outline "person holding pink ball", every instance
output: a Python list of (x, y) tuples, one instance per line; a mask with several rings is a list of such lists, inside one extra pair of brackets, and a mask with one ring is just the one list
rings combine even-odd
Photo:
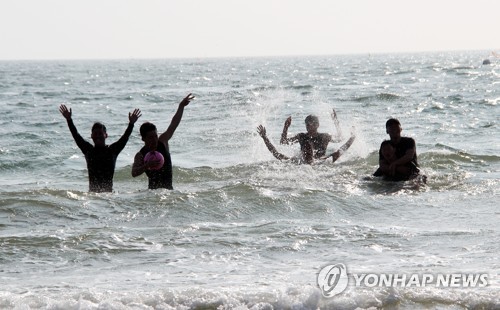
[(160, 152), (156, 151), (149, 151), (144, 157), (144, 161), (147, 165), (150, 162), (154, 162), (152, 163), (157, 165), (151, 166), (149, 168), (149, 170), (158, 170), (162, 168), (164, 164), (164, 158), (162, 154)]
[(144, 146), (135, 156), (132, 168), (132, 176), (136, 177), (141, 175), (145, 172), (148, 177), (148, 189), (155, 189), (164, 188), (172, 190), (172, 164), (170, 155), (168, 142), (172, 137), (182, 118), (184, 109), (195, 97), (190, 93), (180, 102), (177, 111), (173, 117), (169, 126), (165, 132), (158, 136), (157, 129), (153, 123), (147, 122), (141, 125), (140, 130), (141, 137), (144, 142)]

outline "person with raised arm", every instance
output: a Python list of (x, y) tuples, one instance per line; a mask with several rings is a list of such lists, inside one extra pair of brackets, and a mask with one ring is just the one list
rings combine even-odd
[(110, 145), (106, 145), (105, 141), (108, 136), (106, 128), (102, 123), (97, 122), (92, 126), (91, 135), (94, 145), (85, 140), (78, 132), (72, 120), (72, 108), (68, 109), (65, 105), (61, 105), (59, 109), (60, 112), (66, 120), (71, 133), (77, 145), (84, 155), (86, 160), (89, 179), (89, 191), (94, 192), (111, 192), (113, 189), (113, 179), (117, 157), (124, 148), (132, 132), (135, 123), (141, 115), (141, 111), (137, 108), (129, 114), (129, 123), (125, 132), (119, 140)]
[(291, 123), (291, 116), (286, 119), (280, 141), (280, 144), (299, 143), (304, 158), (305, 153), (311, 145), (313, 154), (312, 155), (314, 159), (318, 159), (326, 155), (326, 150), (330, 142), (340, 142), (342, 138), (342, 133), (335, 110), (333, 109), (332, 115), (338, 134), (339, 135), (331, 135), (327, 133), (318, 133), (319, 121), (318, 117), (314, 115), (310, 115), (305, 118), (306, 132), (304, 133), (300, 133), (288, 139), (288, 129)]
[[(172, 178), (172, 165), (169, 147), (169, 142), (181, 121), (183, 115), (184, 109), (195, 97), (190, 93), (180, 102), (177, 110), (165, 132), (158, 136), (157, 128), (153, 123), (147, 122), (141, 125), (140, 130), (141, 137), (144, 145), (141, 149), (135, 156), (132, 168), (132, 176), (136, 177), (146, 173), (148, 180), (148, 189), (155, 189), (164, 188), (173, 190)], [(160, 152), (164, 159), (164, 165), (159, 169), (152, 169), (159, 164), (158, 160), (145, 161), (146, 154), (152, 151)]]
[(309, 141), (304, 142), (301, 148), (301, 157), (289, 157), (285, 155), (278, 152), (274, 146), (270, 141), (267, 136), (265, 127), (261, 125), (257, 126), (257, 131), (264, 141), (266, 146), (273, 156), (279, 160), (290, 160), (295, 163), (302, 164), (302, 163), (309, 164), (314, 164), (322, 162), (327, 159), (331, 157), (333, 163), (351, 146), (355, 139), (354, 133), (351, 133), (351, 136), (349, 140), (337, 150), (328, 155), (324, 155), (320, 157), (314, 157), (314, 146), (313, 142)]

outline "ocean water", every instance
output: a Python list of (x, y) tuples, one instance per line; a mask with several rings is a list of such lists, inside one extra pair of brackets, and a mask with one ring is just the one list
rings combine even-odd
[[(500, 219), (499, 206), (500, 170), (499, 109), (500, 93), (500, 59), (493, 59), (491, 65), (481, 65), (487, 52), (433, 53), (271, 58), (69, 61), (0, 61), (0, 309), (275, 309), (500, 309)], [(298, 145), (282, 146), (278, 143), (284, 120), (292, 115), (291, 134), (305, 131), (304, 118), (311, 113), (319, 116), (321, 132), (336, 133), (330, 113), (335, 108), (342, 128), (343, 142), (354, 132), (357, 137), (352, 147), (336, 162), (311, 166), (275, 161), (256, 132), (258, 124), (266, 126), (269, 137), (283, 154), (298, 154)], [(85, 159), (75, 144), (57, 107), (62, 103), (72, 108), (74, 122), (83, 137), (90, 140), (90, 128), (96, 120), (108, 126), (109, 144), (117, 140), (127, 127), (129, 112), (138, 107), (143, 112), (128, 143), (117, 160), (113, 193), (89, 194)], [(166, 129), (181, 99), (190, 92), (197, 97), (187, 108), (170, 145), (174, 170), (174, 190), (147, 190), (147, 177), (131, 178), (132, 159), (142, 145), (138, 129), (143, 121), (155, 122), (161, 132)], [(331, 298), (324, 297), (316, 279), (323, 266), (340, 263), (346, 265), (349, 274), (488, 274), (487, 287), (384, 287), (356, 286), (352, 280), (344, 292)], [(379, 143), (386, 138), (385, 121), (392, 116), (401, 120), (404, 134), (416, 139), (419, 162), (429, 182), (425, 185), (412, 182), (388, 183), (368, 177), (377, 168)], [(341, 143), (331, 143), (328, 151), (336, 149)]]

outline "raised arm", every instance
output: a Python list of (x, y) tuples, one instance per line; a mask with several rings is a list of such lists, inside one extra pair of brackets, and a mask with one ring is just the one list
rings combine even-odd
[(159, 140), (160, 141), (166, 144), (171, 138), (172, 137), (182, 118), (184, 109), (190, 102), (190, 101), (194, 99), (195, 97), (190, 93), (180, 102), (177, 111), (173, 117), (169, 126), (165, 132), (160, 135)]
[(337, 135), (332, 135), (331, 142), (338, 142), (342, 141), (342, 132), (337, 116), (336, 112), (333, 108), (332, 111), (331, 116), (334, 123), (337, 131)]
[(68, 126), (73, 137), (77, 145), (81, 150), (84, 154), (89, 149), (93, 147), (90, 143), (83, 139), (79, 133), (78, 132), (72, 120), (72, 108), (68, 109), (65, 105), (61, 105), (59, 109), (60, 112), (67, 121)]
[(286, 120), (284, 124), (284, 126), (280, 141), (280, 144), (285, 144), (294, 143), (298, 141), (298, 137), (296, 136), (289, 138), (287, 136), (288, 129), (291, 123), (291, 116), (289, 116)]
[(278, 152), (274, 146), (272, 144), (267, 137), (266, 132), (266, 128), (261, 125), (259, 125), (257, 129), (258, 132), (264, 141), (268, 149), (273, 155), (276, 158), (280, 160), (286, 160), (290, 158)]
[(136, 108), (133, 112), (129, 112), (129, 122), (128, 126), (126, 130), (122, 136), (117, 142), (113, 143), (110, 147), (114, 149), (118, 153), (122, 151), (128, 141), (134, 127), (134, 125), (140, 116), (142, 115), (140, 110)]
[(329, 155), (322, 157), (322, 159), (326, 159), (330, 157), (332, 157), (332, 161), (335, 162), (346, 150), (350, 148), (355, 139), (355, 135), (352, 131), (350, 139), (337, 150)]

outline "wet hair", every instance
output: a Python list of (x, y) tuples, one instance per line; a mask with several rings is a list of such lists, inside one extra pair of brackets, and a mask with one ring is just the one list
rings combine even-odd
[(390, 119), (386, 122), (386, 128), (395, 125), (401, 126), (400, 122), (398, 122), (400, 121), (394, 118), (392, 118)]
[(157, 130), (156, 126), (153, 124), (149, 122), (146, 122), (141, 125), (140, 130), (141, 137), (145, 137), (146, 136), (148, 132)]
[(305, 123), (308, 124), (315, 124), (319, 125), (319, 120), (317, 116), (313, 115), (308, 115), (305, 119)]
[(105, 125), (99, 122), (96, 122), (92, 127), (91, 131), (93, 132), (95, 130), (103, 130), (105, 134), (106, 132), (107, 134), (107, 131)]

